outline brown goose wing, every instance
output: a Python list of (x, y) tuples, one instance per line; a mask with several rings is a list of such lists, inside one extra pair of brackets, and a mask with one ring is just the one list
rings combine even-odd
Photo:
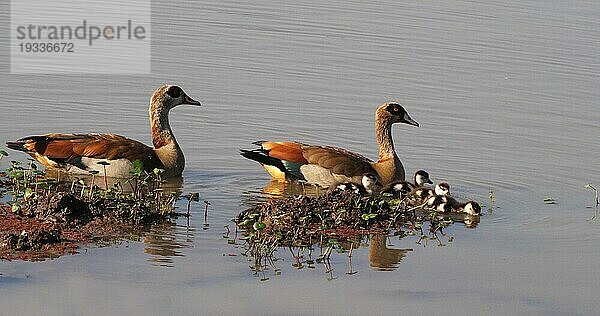
[(264, 151), (268, 153), (268, 156), (281, 160), (287, 161), (295, 163), (307, 163), (307, 162), (303, 155), (303, 151), (302, 144), (295, 142), (281, 142), (265, 141), (263, 142), (257, 142), (256, 144), (260, 145)]
[(45, 134), (47, 135), (25, 137), (15, 142), (21, 145), (27, 153), (40, 155), (58, 163), (66, 162), (83, 157), (111, 160), (123, 159), (127, 159), (131, 161), (139, 160), (143, 162), (146, 168), (151, 168), (160, 167), (162, 164), (152, 148), (145, 145), (140, 142), (119, 135), (111, 134)]
[(372, 160), (356, 153), (351, 152), (341, 148), (336, 147), (324, 146), (302, 145), (302, 152), (303, 156), (309, 164), (314, 164), (329, 170), (334, 174), (343, 175), (349, 177), (361, 176), (365, 173), (377, 173), (371, 164)]

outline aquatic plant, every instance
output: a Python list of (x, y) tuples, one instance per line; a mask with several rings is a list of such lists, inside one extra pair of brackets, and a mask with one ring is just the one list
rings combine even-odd
[[(91, 171), (89, 177), (68, 179), (68, 182), (61, 182), (52, 178), (47, 178), (44, 171), (40, 170), (31, 158), (26, 164), (16, 161), (11, 161), (11, 166), (4, 172), (0, 172), (0, 193), (11, 196), (7, 203), (10, 207), (11, 216), (16, 214), (16, 218), (11, 217), (12, 221), (33, 219), (52, 222), (61, 227), (79, 227), (93, 221), (100, 225), (104, 222), (111, 227), (122, 225), (144, 226), (182, 215), (175, 211), (175, 204), (178, 198), (178, 192), (167, 193), (160, 187), (165, 181), (161, 178), (162, 170), (156, 169), (151, 173), (145, 172), (141, 163), (134, 163), (137, 167), (131, 177), (123, 183), (129, 183), (132, 190), (125, 190), (121, 182), (115, 183), (112, 187), (108, 187), (108, 180), (104, 178), (105, 189), (98, 187), (95, 182), (98, 171)], [(7, 227), (0, 226), (0, 240), (15, 238), (15, 243), (0, 243), (0, 253), (5, 254), (3, 247), (20, 244), (16, 240), (25, 240)], [(40, 238), (49, 242), (56, 239)], [(34, 224), (31, 229), (37, 229)]]
[(102, 165), (103, 169), (104, 180), (105, 184), (105, 188), (108, 188), (108, 179), (106, 170), (106, 166), (110, 165), (110, 163), (106, 161), (101, 161), (96, 164)]
[(599, 193), (597, 189), (590, 183), (587, 183), (584, 187), (584, 188), (592, 190), (595, 192), (595, 198), (594, 215), (587, 221), (592, 221), (596, 219), (598, 216), (599, 199)]
[(587, 183), (584, 187), (587, 189), (593, 190), (595, 193), (595, 206), (598, 207), (600, 203), (599, 198), (599, 193), (597, 189), (590, 183)]
[(206, 220), (207, 219), (208, 209), (211, 204), (208, 200), (204, 200), (203, 202), (205, 205), (204, 219)]
[[(244, 236), (240, 239), (244, 241), (245, 254), (250, 258), (252, 270), (256, 273), (262, 269), (274, 269), (276, 261), (275, 252), (279, 247), (290, 247), (312, 251), (313, 247), (319, 246), (323, 252), (315, 261), (327, 263), (334, 249), (338, 252), (347, 252), (347, 244), (359, 244), (366, 236), (392, 234), (401, 238), (412, 236), (417, 237), (416, 243), (427, 247), (428, 241), (434, 240), (438, 246), (444, 246), (454, 238), (446, 236), (443, 230), (457, 222), (464, 222), (469, 228), (477, 225), (479, 216), (472, 216), (464, 214), (441, 214), (425, 208), (406, 198), (394, 199), (387, 196), (374, 196), (364, 197), (350, 191), (345, 191), (314, 197), (299, 196), (273, 200), (258, 204), (240, 213), (235, 220), (238, 226), (244, 230)], [(297, 259), (295, 264), (299, 267), (308, 264)], [(350, 245), (351, 251), (355, 247)]]
[(193, 193), (189, 193), (186, 197), (188, 201), (187, 205), (187, 209), (186, 216), (190, 217), (190, 210), (191, 204), (193, 201), (198, 202), (200, 197), (199, 193), (195, 192), (191, 192)]
[(489, 195), (490, 205), (489, 210), (490, 212), (493, 211), (494, 207), (495, 207), (495, 203), (496, 199), (494, 190), (490, 188)]
[(127, 181), (133, 183), (131, 192), (126, 192), (120, 183), (116, 183), (113, 187), (102, 189), (95, 184), (95, 179), (98, 171), (90, 171), (91, 180), (87, 182), (83, 179), (74, 178), (70, 183), (59, 182), (53, 179), (45, 178), (44, 172), (37, 170), (37, 166), (31, 161), (27, 167), (23, 167), (20, 162), (14, 161), (11, 167), (7, 169), (8, 177), (12, 180), (10, 191), (12, 197), (11, 204), (14, 210), (18, 209), (26, 209), (33, 214), (43, 211), (46, 206), (43, 203), (58, 196), (70, 195), (102, 213), (120, 214), (120, 218), (124, 220), (127, 216), (134, 224), (147, 223), (150, 217), (162, 217), (174, 213), (174, 206), (177, 196), (172, 193), (164, 193), (159, 187), (162, 181), (158, 175), (141, 172), (134, 175)]

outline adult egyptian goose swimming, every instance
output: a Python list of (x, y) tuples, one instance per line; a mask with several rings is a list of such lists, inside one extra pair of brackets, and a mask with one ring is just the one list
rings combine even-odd
[(336, 147), (311, 145), (295, 142), (284, 142), (264, 141), (254, 142), (261, 147), (254, 150), (241, 150), (241, 155), (247, 158), (259, 162), (276, 180), (297, 179), (304, 180), (310, 184), (318, 185), (324, 187), (329, 187), (338, 183), (350, 182), (360, 184), (364, 173), (375, 173), (383, 185), (400, 180), (404, 180), (405, 176), (404, 168), (395, 151), (392, 136), (392, 124), (397, 123), (404, 123), (415, 126), (419, 126), (399, 103), (393, 102), (387, 102), (378, 107), (375, 114), (377, 141), (379, 145), (379, 160), (375, 162), (361, 155)]
[[(119, 135), (111, 134), (62, 134), (54, 133), (22, 138), (14, 142), (6, 142), (7, 146), (12, 149), (25, 152), (50, 169), (56, 169), (77, 174), (88, 174), (94, 170), (99, 171), (100, 175), (104, 175), (105, 169), (107, 177), (128, 178), (133, 167), (133, 162), (137, 160), (141, 161), (145, 170), (150, 172), (156, 168), (164, 169), (163, 177), (181, 176), (185, 163), (184, 155), (173, 134), (169, 124), (169, 111), (178, 105), (187, 104), (200, 106), (200, 102), (192, 99), (179, 86), (165, 85), (157, 89), (151, 97), (149, 109), (153, 148), (142, 143)], [(104, 167), (98, 163), (110, 163)]]

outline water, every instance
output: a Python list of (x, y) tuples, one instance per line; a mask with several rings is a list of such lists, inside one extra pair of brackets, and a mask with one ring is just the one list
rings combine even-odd
[[(0, 143), (37, 133), (78, 131), (115, 132), (150, 144), (146, 102), (154, 88), (165, 83), (177, 83), (204, 107), (179, 107), (171, 113), (172, 127), (186, 155), (183, 192), (198, 192), (211, 203), (208, 229), (203, 229), (203, 203), (195, 205), (189, 227), (183, 218), (173, 225), (155, 228), (143, 238), (112, 247), (83, 249), (81, 254), (40, 263), (2, 262), (0, 266), (0, 305), (6, 314), (285, 314), (491, 314), (595, 315), (598, 309), (600, 221), (587, 221), (593, 214), (593, 192), (582, 188), (588, 181), (600, 186), (600, 112), (596, 104), (600, 97), (600, 6), (595, 1), (523, 1), (513, 3), (458, 1), (366, 4), (338, 0), (324, 4), (317, 1), (188, 2), (153, 3), (153, 44), (152, 75), (142, 76), (10, 75), (6, 53), (2, 59)], [(448, 180), (457, 196), (487, 202), (490, 189), (494, 191), (497, 209), (484, 215), (474, 230), (458, 224), (447, 230), (455, 239), (444, 247), (415, 245), (415, 238), (390, 238), (387, 247), (406, 250), (389, 252), (402, 259), (384, 269), (371, 267), (368, 247), (355, 250), (352, 264), (357, 273), (349, 276), (346, 255), (332, 256), (334, 280), (330, 281), (323, 265), (297, 270), (287, 249), (278, 250), (280, 273), (263, 282), (252, 274), (240, 249), (226, 243), (224, 224), (233, 227), (230, 219), (259, 197), (270, 178), (259, 166), (238, 156), (238, 150), (259, 139), (298, 140), (309, 143), (338, 145), (374, 158), (377, 154), (372, 113), (381, 102), (398, 99), (421, 127), (397, 126), (393, 129), (396, 148), (409, 174), (423, 167), (437, 180)], [(544, 205), (545, 197), (555, 198), (557, 205)]]

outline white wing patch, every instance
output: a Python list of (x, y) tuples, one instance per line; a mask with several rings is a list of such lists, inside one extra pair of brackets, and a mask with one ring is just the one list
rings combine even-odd
[[(106, 173), (108, 177), (125, 178), (130, 178), (130, 172), (133, 168), (133, 164), (127, 159), (119, 159), (113, 160), (99, 159), (86, 157), (82, 157), (78, 165), (71, 164), (67, 163), (66, 168), (65, 168), (67, 172), (77, 174), (84, 174), (89, 175), (91, 171), (95, 170), (99, 172), (98, 175), (100, 176), (104, 176), (104, 171), (106, 168)], [(98, 164), (100, 162), (106, 162), (110, 164), (105, 166)], [(86, 167), (84, 169), (79, 167)]]
[(305, 164), (300, 167), (300, 171), (308, 183), (317, 185), (326, 188), (336, 185), (336, 184), (349, 182), (361, 184), (362, 176), (349, 177), (344, 175), (336, 174), (332, 173), (330, 170), (314, 164)]

